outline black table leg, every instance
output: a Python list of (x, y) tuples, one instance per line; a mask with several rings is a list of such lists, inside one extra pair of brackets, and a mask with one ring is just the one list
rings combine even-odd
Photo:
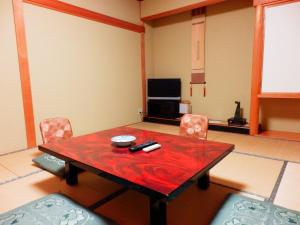
[(167, 225), (167, 204), (166, 202), (162, 200), (158, 200), (151, 198), (150, 201), (150, 224), (153, 225)]
[(65, 166), (66, 183), (71, 186), (78, 184), (78, 168), (70, 163), (71, 162), (67, 162), (66, 161)]
[(198, 179), (197, 183), (198, 187), (199, 188), (203, 190), (205, 190), (209, 188), (210, 180), (209, 174), (207, 173), (205, 174), (199, 178)]

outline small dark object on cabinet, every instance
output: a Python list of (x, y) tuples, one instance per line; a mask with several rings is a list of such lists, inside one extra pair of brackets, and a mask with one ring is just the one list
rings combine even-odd
[(236, 105), (237, 104), (234, 117), (229, 118), (228, 120), (228, 124), (229, 126), (232, 125), (245, 125), (247, 123), (245, 118), (242, 118), (241, 113), (240, 103), (239, 101), (235, 101)]

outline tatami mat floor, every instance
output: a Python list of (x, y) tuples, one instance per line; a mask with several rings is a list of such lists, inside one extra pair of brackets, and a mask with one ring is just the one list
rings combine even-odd
[[(260, 136), (256, 137), (247, 135), (215, 131), (209, 130), (208, 135), (208, 140), (211, 140), (235, 144), (235, 152), (239, 152), (247, 154), (268, 157), (274, 159), (285, 160), (300, 163), (300, 156), (299, 152), (300, 146), (300, 142), (294, 141), (290, 141), (274, 139), (262, 137)], [(144, 129), (178, 135), (178, 126), (173, 126), (160, 124), (150, 123), (142, 122), (144, 123), (138, 123), (130, 126), (139, 129)]]
[(1, 156), (0, 160), (1, 158), (0, 164), (5, 167), (7, 168), (17, 176), (20, 177), (20, 176), (24, 176), (30, 173), (38, 171), (39, 170), (41, 170), (33, 164), (32, 159), (38, 156), (42, 153), (36, 149), (29, 149), (29, 150), (17, 152), (12, 154), (8, 154)]
[(296, 209), (300, 211), (300, 177), (299, 172), (300, 174), (300, 164), (290, 163), (288, 163), (281, 181), (279, 187), (274, 203), (285, 207), (290, 208)]
[[(211, 170), (211, 184), (209, 189), (205, 191), (199, 190), (194, 184), (168, 205), (168, 223), (174, 225), (205, 225), (209, 223), (224, 200), (229, 193), (236, 192), (258, 199), (272, 201), (276, 204), (292, 209), (300, 211), (300, 142), (284, 141), (251, 136), (213, 131), (209, 131), (207, 139), (236, 144), (235, 151), (227, 157)], [(67, 195), (86, 206), (90, 205), (108, 194), (118, 190), (120, 186), (90, 173), (81, 173), (79, 179), (79, 185), (72, 187), (66, 185), (65, 181), (35, 167), (31, 160), (41, 153), (36, 148), (0, 156), (0, 212), (4, 212), (53, 192), (60, 192)], [(139, 225), (148, 224), (148, 197), (134, 191), (127, 191), (126, 193), (99, 207), (96, 211), (113, 219), (122, 225)], [(178, 134), (178, 127), (151, 123), (139, 123), (131, 126), (136, 128), (157, 131), (172, 134)]]
[[(212, 181), (219, 184), (234, 188), (238, 190), (242, 190), (246, 192), (253, 193), (266, 198), (270, 197), (280, 172), (283, 165), (282, 161), (273, 160), (246, 155), (232, 153), (218, 164), (211, 171)], [(271, 173), (268, 171), (272, 171)]]

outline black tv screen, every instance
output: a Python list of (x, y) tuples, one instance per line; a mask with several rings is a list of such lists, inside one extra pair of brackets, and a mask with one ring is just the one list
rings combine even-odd
[(181, 97), (181, 80), (179, 79), (148, 79), (148, 97)]

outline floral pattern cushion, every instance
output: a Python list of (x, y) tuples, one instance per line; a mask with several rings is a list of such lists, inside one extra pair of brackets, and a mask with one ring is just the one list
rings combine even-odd
[(49, 154), (45, 153), (40, 156), (33, 159), (32, 161), (38, 165), (40, 167), (60, 177), (64, 177), (65, 175), (65, 161), (58, 158)]
[[(43, 142), (45, 144), (51, 142), (59, 141), (60, 140), (69, 138), (73, 136), (71, 125), (69, 120), (65, 118), (58, 117), (56, 118), (51, 118), (41, 121), (40, 126), (41, 133)], [(65, 176), (65, 163), (63, 160), (56, 158), (57, 157), (45, 153), (40, 156), (33, 159), (32, 161), (42, 168), (58, 176), (63, 177)]]
[(180, 127), (180, 135), (193, 137), (201, 139), (205, 139), (207, 138), (208, 124), (208, 119), (206, 116), (189, 114), (185, 114), (182, 118), (181, 120)]
[(291, 210), (281, 207), (273, 205), (271, 202), (261, 201), (238, 195), (232, 194), (234, 195), (230, 195), (211, 224), (212, 225), (300, 225), (300, 212), (295, 211)]
[(94, 213), (74, 202), (70, 199), (63, 195), (55, 193), (57, 194), (52, 194), (7, 212), (0, 215), (0, 224), (3, 225), (117, 225), (113, 221), (101, 216)]
[(41, 133), (43, 142), (44, 144), (50, 142), (57, 141), (57, 140), (69, 138), (73, 136), (73, 134), (70, 122), (68, 119), (64, 118), (56, 117), (58, 118), (52, 118), (41, 121), (40, 126)]

